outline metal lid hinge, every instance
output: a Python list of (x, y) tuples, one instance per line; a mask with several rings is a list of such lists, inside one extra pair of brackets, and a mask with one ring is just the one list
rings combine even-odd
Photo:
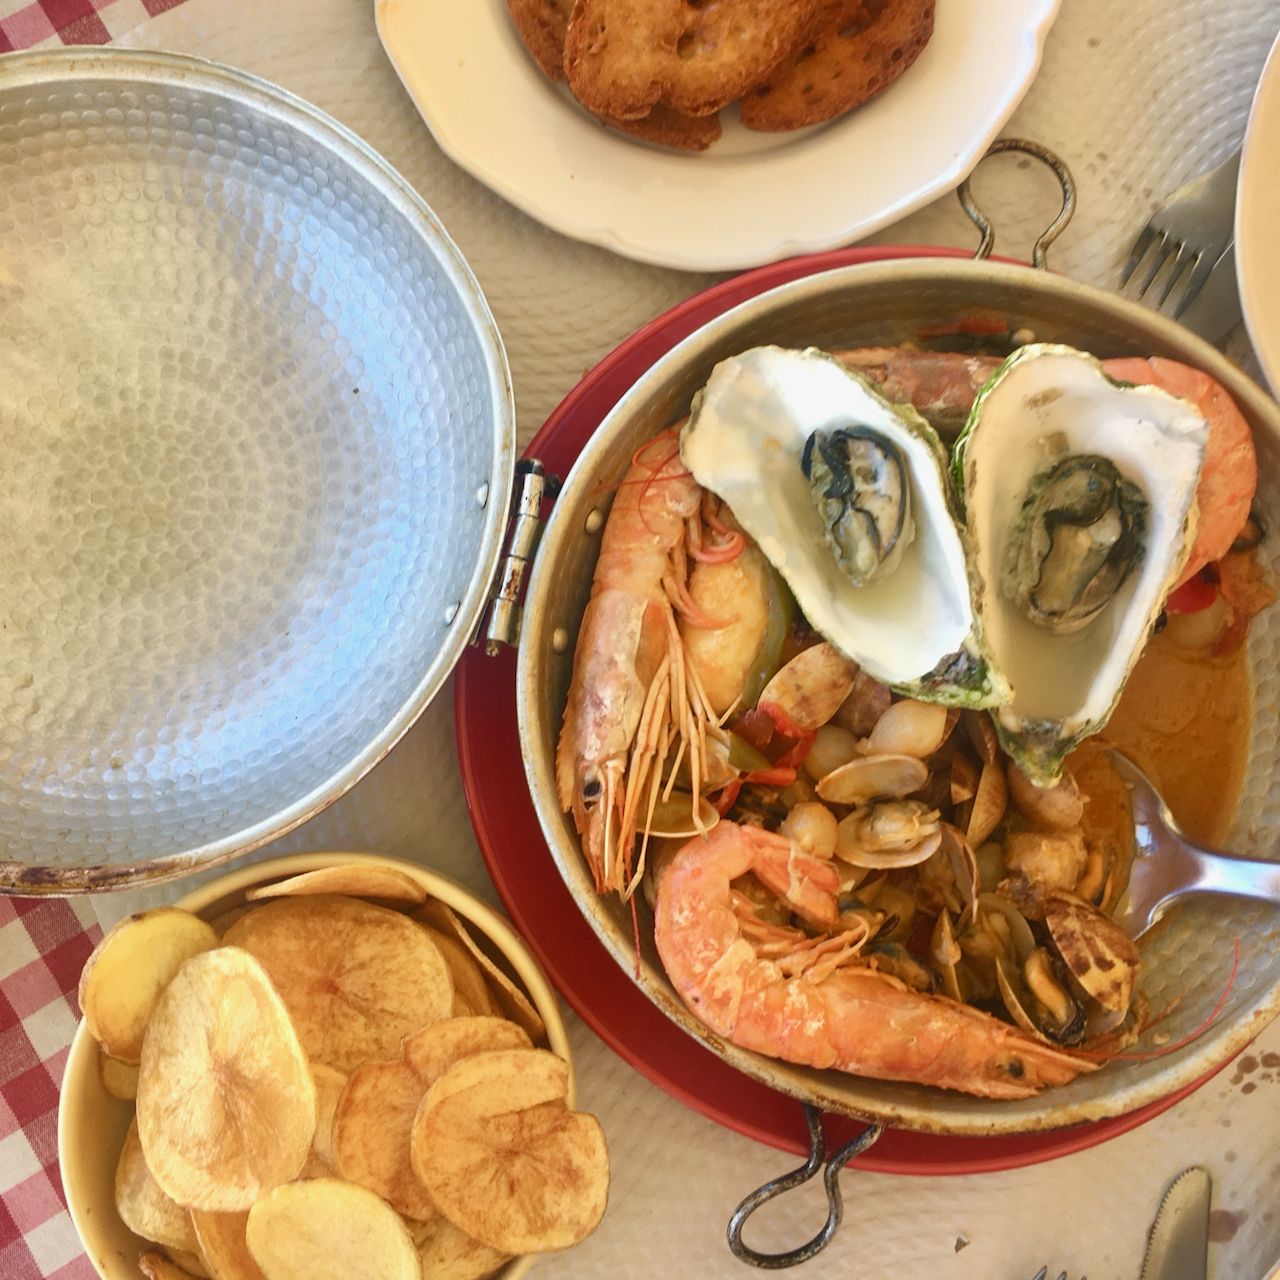
[(482, 621), (485, 651), (490, 657), (499, 654), (503, 645), (516, 646), (519, 640), (523, 608), (518, 602), (526, 571), (534, 556), (541, 534), (540, 508), (548, 489), (548, 480), (542, 463), (535, 459), (522, 459), (516, 465), (516, 481), (504, 555), (491, 590), (486, 625)]

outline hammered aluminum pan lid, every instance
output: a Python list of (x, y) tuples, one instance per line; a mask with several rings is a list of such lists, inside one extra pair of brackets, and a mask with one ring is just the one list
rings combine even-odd
[[(714, 1033), (689, 1012), (666, 977), (652, 940), (652, 913), (638, 893), (639, 958), (629, 909), (614, 896), (597, 897), (571, 818), (559, 812), (553, 763), (580, 622), (590, 590), (601, 524), (589, 514), (605, 509), (637, 446), (683, 416), (717, 361), (755, 345), (866, 347), (911, 340), (920, 326), (999, 316), (1011, 331), (1029, 328), (1038, 340), (1065, 342), (1102, 356), (1161, 355), (1200, 367), (1228, 388), (1253, 430), (1259, 461), (1258, 509), (1272, 533), (1262, 544), (1259, 560), (1274, 577), (1280, 552), (1280, 408), (1223, 355), (1186, 329), (1137, 304), (1047, 272), (996, 263), (928, 258), (859, 264), (817, 274), (772, 289), (707, 322), (656, 363), (607, 414), (565, 480), (544, 533), (528, 587), (517, 669), (517, 698), (521, 745), (537, 816), (556, 864), (581, 912), (616, 961), (654, 1004), (689, 1034), (735, 1067), (780, 1091), (834, 1112), (926, 1132), (976, 1136), (1044, 1130), (1122, 1115), (1194, 1083), (1238, 1053), (1280, 1010), (1280, 911), (1264, 903), (1208, 896), (1186, 902), (1144, 940), (1141, 987), (1156, 1020), (1138, 1044), (1097, 1071), (1028, 1099), (1002, 1102), (909, 1083), (883, 1081), (798, 1066), (740, 1048)], [(1276, 857), (1280, 814), (1280, 605), (1253, 619), (1248, 640), (1254, 687), (1249, 767), (1227, 848), (1252, 857)]]
[(515, 456), (510, 370), (491, 314), (468, 265), (422, 198), (359, 138), (303, 101), (253, 76), (188, 57), (113, 49), (32, 53), (0, 57), (0, 627), (0, 891), (73, 893), (170, 878), (251, 850), (305, 820), (347, 790), (392, 747), (441, 686), (475, 627), (500, 550)]

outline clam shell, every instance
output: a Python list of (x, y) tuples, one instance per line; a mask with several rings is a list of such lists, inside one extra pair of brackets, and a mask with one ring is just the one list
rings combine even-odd
[(1105, 1008), (1117, 1013), (1126, 1010), (1131, 1002), (1139, 964), (1138, 948), (1117, 923), (1086, 902), (1071, 895), (1055, 893), (1046, 896), (1044, 904), (1046, 925), (1062, 958), (1086, 992)]
[(896, 754), (864, 757), (850, 762), (825, 775), (817, 784), (817, 791), (820, 798), (830, 803), (857, 805), (879, 798), (904, 798), (924, 786), (928, 779), (928, 769), (920, 759), (909, 755)]

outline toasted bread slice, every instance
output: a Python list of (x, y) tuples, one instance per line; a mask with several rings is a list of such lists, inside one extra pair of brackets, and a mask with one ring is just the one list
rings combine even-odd
[(576, 0), (507, 0), (507, 6), (520, 37), (526, 48), (542, 70), (553, 83), (564, 79), (563, 54), (567, 28)]
[(660, 102), (690, 116), (710, 116), (760, 82), (807, 32), (820, 8), (819, 0), (705, 0), (697, 6), (685, 0), (578, 0), (567, 26), (563, 65), (571, 90), (592, 112), (619, 120), (643, 119)]
[(603, 116), (599, 117), (604, 123), (641, 140), (683, 150), (698, 151), (705, 150), (720, 138), (722, 130), (718, 115), (694, 116), (680, 112), (662, 103), (657, 103), (646, 116), (632, 120), (622, 120)]
[(910, 67), (928, 42), (933, 30), (934, 0), (835, 0), (827, 6), (820, 28), (800, 44), (741, 100), (741, 123), (756, 131), (787, 131), (827, 121), (848, 111), (884, 90)]

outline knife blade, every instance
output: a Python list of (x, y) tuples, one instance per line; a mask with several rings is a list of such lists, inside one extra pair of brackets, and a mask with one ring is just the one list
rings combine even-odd
[(1151, 1227), (1140, 1280), (1206, 1280), (1208, 1235), (1212, 1183), (1208, 1171), (1193, 1166), (1179, 1174), (1165, 1192)]

